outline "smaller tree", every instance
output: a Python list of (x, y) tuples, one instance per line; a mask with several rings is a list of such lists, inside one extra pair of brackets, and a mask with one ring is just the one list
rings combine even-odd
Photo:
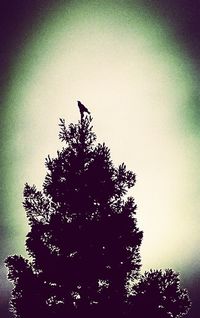
[(180, 289), (180, 283), (179, 274), (175, 272), (171, 269), (167, 269), (166, 271), (160, 270), (151, 270), (141, 275), (137, 283), (132, 290), (133, 294), (129, 299), (130, 303), (131, 311), (137, 313), (136, 317), (168, 318), (172, 317), (177, 318), (183, 317), (188, 311), (191, 304), (189, 299), (187, 289)]
[(24, 185), (24, 205), (31, 229), (27, 236), (26, 246), (30, 259), (25, 259), (21, 256), (11, 256), (7, 258), (6, 263), (9, 269), (8, 277), (14, 284), (11, 302), (11, 309), (16, 318), (31, 318), (35, 317), (52, 318), (79, 318), (83, 317), (94, 318), (113, 316), (117, 318), (144, 318), (148, 317), (161, 318), (180, 318), (187, 312), (190, 306), (190, 301), (186, 290), (180, 289), (179, 275), (171, 270), (146, 272), (144, 276), (140, 274), (140, 258), (139, 249), (142, 239), (142, 232), (137, 228), (136, 211), (136, 206), (132, 197), (124, 198), (127, 192), (135, 183), (135, 174), (127, 169), (124, 163), (115, 168), (110, 157), (110, 151), (105, 145), (95, 144), (96, 137), (92, 130), (91, 122), (92, 118), (84, 113), (89, 111), (79, 102), (81, 120), (75, 125), (71, 123), (67, 129), (65, 122), (61, 120), (59, 138), (67, 144), (62, 150), (57, 152), (57, 157), (52, 159), (48, 156), (46, 160), (47, 174), (43, 184), (43, 191), (38, 191), (35, 186)]

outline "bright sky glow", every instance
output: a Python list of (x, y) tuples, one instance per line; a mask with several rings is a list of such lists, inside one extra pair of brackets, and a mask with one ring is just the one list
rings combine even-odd
[[(38, 26), (16, 63), (8, 101), (9, 120), (14, 123), (15, 134), (10, 145), (16, 156), (11, 175), (11, 181), (13, 194), (10, 200), (10, 222), (19, 227), (19, 245), (24, 242), (27, 230), (25, 216), (21, 205), (23, 186), (26, 181), (40, 188), (45, 175), (44, 158), (49, 154), (54, 155), (62, 145), (58, 142), (58, 119), (63, 116), (68, 123), (78, 121), (79, 115), (76, 100), (81, 100), (92, 112), (94, 128), (99, 142), (105, 141), (111, 150), (111, 156), (116, 164), (123, 162), (137, 174), (137, 184), (130, 194), (135, 197), (138, 207), (139, 226), (145, 232), (141, 251), (144, 268), (157, 267), (174, 267), (178, 269), (185, 267), (194, 250), (198, 235), (193, 219), (194, 208), (189, 205), (192, 195), (191, 181), (195, 173), (191, 168), (193, 145), (181, 131), (177, 116), (177, 110), (185, 104), (191, 90), (192, 77), (190, 66), (177, 45), (169, 29), (156, 18), (136, 7), (116, 4), (98, 6), (97, 1), (86, 4), (77, 1), (67, 10), (63, 8), (50, 14), (44, 23)], [(185, 234), (189, 231), (190, 238)]]

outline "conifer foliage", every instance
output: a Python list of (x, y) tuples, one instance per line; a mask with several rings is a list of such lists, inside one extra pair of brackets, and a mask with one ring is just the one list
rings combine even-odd
[(124, 163), (116, 168), (111, 159), (109, 149), (103, 144), (95, 144), (96, 138), (91, 125), (92, 117), (86, 114), (77, 124), (70, 124), (67, 128), (64, 120), (60, 120), (60, 130), (59, 139), (66, 144), (57, 154), (56, 158), (47, 157), (46, 162), (47, 172), (43, 185), (42, 191), (38, 191), (35, 186), (24, 185), (24, 204), (31, 231), (27, 234), (26, 247), (30, 258), (26, 259), (21, 256), (9, 256), (5, 262), (9, 270), (8, 277), (14, 284), (11, 301), (11, 310), (16, 318), (30, 318), (34, 317), (53, 318), (111, 317), (142, 318), (151, 317), (158, 318), (183, 317), (190, 307), (190, 301), (186, 290), (180, 288), (179, 275), (171, 270), (163, 271), (159, 270), (151, 271), (141, 275), (140, 270), (141, 263), (139, 251), (142, 239), (142, 232), (138, 229), (136, 219), (136, 206), (132, 197), (125, 196), (129, 188), (133, 187), (135, 182), (135, 175), (127, 169)]

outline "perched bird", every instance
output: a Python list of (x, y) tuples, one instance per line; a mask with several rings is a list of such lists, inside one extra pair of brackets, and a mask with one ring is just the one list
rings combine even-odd
[(80, 112), (82, 118), (84, 114), (84, 112), (85, 112), (89, 114), (90, 114), (89, 110), (79, 101), (78, 100), (78, 105)]

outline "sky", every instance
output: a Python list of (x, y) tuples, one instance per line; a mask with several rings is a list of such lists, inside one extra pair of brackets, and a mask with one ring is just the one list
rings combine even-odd
[(200, 4), (196, 1), (166, 1), (162, 0), (146, 1), (79, 1), (20, 1), (1, 1), (0, 6), (1, 18), (0, 37), (2, 45), (0, 53), (1, 109), (1, 148), (0, 167), (1, 171), (0, 208), (1, 247), (0, 252), (0, 309), (5, 317), (9, 317), (7, 306), (11, 285), (6, 278), (6, 272), (3, 263), (8, 254), (25, 254), (24, 243), (28, 228), (24, 210), (21, 203), (24, 183), (35, 184), (40, 190), (45, 174), (44, 159), (49, 154), (53, 156), (62, 145), (58, 140), (58, 118), (65, 118), (67, 123), (75, 122), (80, 118), (76, 102), (80, 99), (91, 111), (98, 142), (105, 142), (111, 151), (111, 157), (116, 165), (125, 162), (128, 168), (136, 173), (137, 182), (134, 188), (129, 194), (134, 196), (138, 207), (137, 215), (139, 226), (145, 233), (141, 249), (143, 270), (154, 268), (172, 268), (180, 272), (183, 285), (188, 288), (194, 305), (188, 317), (196, 318), (200, 309), (197, 296), (200, 291), (199, 237), (199, 194), (200, 184), (199, 167), (200, 137), (199, 118), (200, 114), (199, 71)]

